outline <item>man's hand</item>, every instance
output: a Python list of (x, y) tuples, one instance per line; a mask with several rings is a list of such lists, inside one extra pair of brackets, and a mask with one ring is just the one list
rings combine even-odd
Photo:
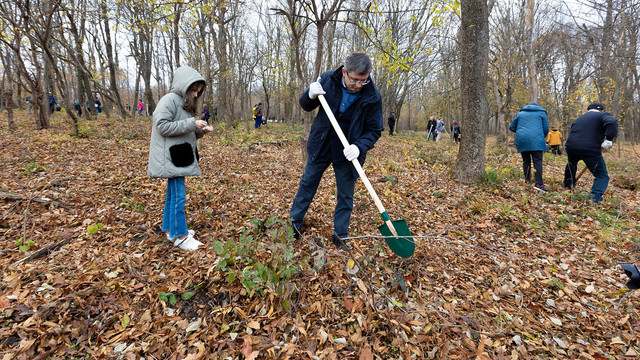
[(309, 92), (308, 92), (310, 100), (311, 99), (316, 99), (318, 95), (323, 95), (327, 93), (323, 90), (323, 89), (321, 84), (317, 81), (312, 83), (311, 83), (309, 87)]
[(342, 151), (344, 155), (348, 161), (353, 161), (353, 160), (358, 158), (360, 151), (358, 147), (356, 145), (352, 144), (347, 147)]
[(613, 144), (612, 145), (612, 141), (608, 140), (604, 140), (602, 144), (601, 143), (601, 148), (605, 150), (607, 150), (611, 148)]

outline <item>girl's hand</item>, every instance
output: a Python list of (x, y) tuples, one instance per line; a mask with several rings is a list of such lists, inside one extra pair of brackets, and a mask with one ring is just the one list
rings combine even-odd
[(195, 123), (197, 128), (201, 130), (204, 130), (208, 125), (208, 123), (206, 121), (202, 120), (196, 120)]
[(210, 132), (214, 130), (213, 127), (214, 126), (209, 125), (204, 128), (202, 130), (206, 133)]

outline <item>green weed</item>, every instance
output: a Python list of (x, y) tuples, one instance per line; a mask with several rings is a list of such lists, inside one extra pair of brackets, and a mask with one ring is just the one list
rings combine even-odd
[(104, 227), (104, 225), (100, 223), (96, 223), (98, 224), (93, 224), (88, 226), (87, 229), (87, 234), (91, 236), (96, 234), (98, 231), (103, 229)]
[(17, 240), (16, 239), (16, 244), (19, 248), (19, 252), (25, 252), (30, 250), (31, 248), (32, 247), (36, 245), (36, 244), (34, 241), (30, 240), (25, 243), (22, 237)]
[(143, 212), (145, 207), (146, 206), (142, 203), (136, 202), (136, 201), (125, 196), (119, 206), (119, 208), (131, 211)]
[(21, 172), (22, 175), (27, 175), (42, 171), (44, 171), (44, 169), (36, 162), (29, 162), (25, 163), (25, 168)]
[[(237, 280), (251, 297), (255, 294), (263, 295), (266, 288), (280, 295), (288, 291), (286, 285), (289, 281), (300, 269), (300, 264), (294, 259), (293, 248), (290, 243), (293, 238), (293, 234), (287, 222), (275, 217), (270, 217), (264, 221), (257, 219), (252, 220), (253, 231), (244, 229), (238, 240), (215, 241), (212, 245), (213, 250), (217, 252), (220, 260), (215, 267), (224, 273), (229, 284)], [(254, 236), (261, 238), (267, 238), (272, 241), (257, 242)], [(268, 258), (264, 258), (264, 254), (269, 254)]]

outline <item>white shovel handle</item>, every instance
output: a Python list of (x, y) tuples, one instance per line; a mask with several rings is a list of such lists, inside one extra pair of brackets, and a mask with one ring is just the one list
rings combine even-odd
[[(362, 167), (357, 158), (351, 161), (352, 163), (372, 198), (378, 210), (381, 214), (386, 213), (385, 209), (370, 182), (366, 176)], [(350, 145), (343, 133), (335, 117), (324, 96), (321, 93), (318, 98), (333, 127), (339, 138), (344, 148), (346, 148)], [(385, 222), (392, 234), (397, 238), (398, 235), (391, 221), (385, 219)]]

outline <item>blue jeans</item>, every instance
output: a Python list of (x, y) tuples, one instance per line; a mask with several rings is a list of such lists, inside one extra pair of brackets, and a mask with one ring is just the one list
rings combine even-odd
[(262, 116), (256, 116), (255, 118), (255, 122), (254, 126), (256, 129), (261, 127), (262, 121)]
[(595, 177), (591, 190), (591, 197), (594, 202), (600, 202), (603, 200), (602, 196), (607, 189), (610, 177), (609, 177), (604, 159), (602, 155), (585, 157), (584, 155), (567, 150), (568, 162), (565, 169), (565, 175), (563, 184), (565, 188), (574, 188), (576, 180), (577, 165), (580, 160), (584, 162), (587, 168)]
[(348, 229), (350, 217), (353, 209), (353, 197), (356, 178), (353, 174), (352, 169), (352, 164), (347, 161), (338, 161), (332, 162), (331, 159), (316, 159), (314, 162), (308, 161), (290, 212), (293, 227), (301, 228), (303, 224), (303, 219), (315, 195), (324, 172), (331, 163), (334, 169), (336, 179), (337, 191), (337, 201), (334, 214), (334, 230), (337, 235), (342, 238), (348, 237)]
[(167, 182), (167, 190), (164, 211), (162, 229), (163, 232), (169, 232), (169, 236), (172, 238), (182, 237), (188, 234), (185, 210), (186, 197), (185, 178), (183, 177), (177, 177), (173, 178), (169, 178)]

